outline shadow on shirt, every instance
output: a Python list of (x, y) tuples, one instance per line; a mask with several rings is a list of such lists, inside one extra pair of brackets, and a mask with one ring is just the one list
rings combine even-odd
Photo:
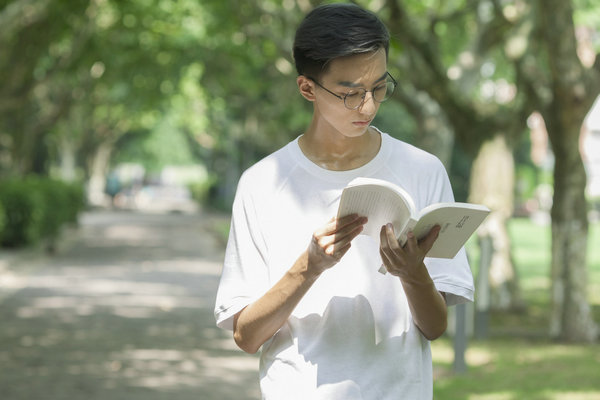
[(333, 297), (328, 304), (323, 315), (311, 314), (301, 318), (291, 317), (290, 321), (298, 346), (298, 351), (305, 361), (316, 367), (319, 398), (326, 398), (329, 393), (335, 391), (337, 398), (352, 399), (382, 399), (391, 394), (406, 393), (409, 385), (419, 385), (422, 378), (422, 348), (424, 344), (422, 336), (408, 331), (417, 329), (411, 322), (399, 330), (396, 325), (391, 333), (389, 321), (384, 321), (385, 316), (376, 316), (366, 296), (358, 295), (352, 298), (346, 297)]

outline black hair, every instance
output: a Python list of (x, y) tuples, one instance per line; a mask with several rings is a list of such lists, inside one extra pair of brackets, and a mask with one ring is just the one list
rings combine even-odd
[(347, 56), (372, 52), (384, 48), (387, 56), (389, 48), (389, 32), (381, 20), (373, 13), (353, 4), (342, 4), (338, 3), (319, 6), (309, 12), (301, 23), (296, 32), (293, 48), (293, 54), (298, 74), (317, 79), (327, 68), (330, 61), (336, 58)]

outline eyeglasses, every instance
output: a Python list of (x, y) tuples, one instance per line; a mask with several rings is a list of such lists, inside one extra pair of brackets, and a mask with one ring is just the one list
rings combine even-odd
[(368, 90), (361, 88), (354, 89), (343, 96), (337, 94), (326, 88), (315, 79), (307, 76), (307, 78), (312, 80), (316, 85), (325, 90), (334, 96), (344, 101), (345, 107), (351, 110), (355, 110), (362, 106), (365, 101), (366, 95), (367, 92), (371, 92), (374, 101), (381, 103), (389, 99), (393, 93), (397, 85), (396, 81), (388, 72), (385, 82), (378, 85), (371, 90)]

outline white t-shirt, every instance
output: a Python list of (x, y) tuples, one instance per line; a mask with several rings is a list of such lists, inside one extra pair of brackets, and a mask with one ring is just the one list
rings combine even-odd
[[(432, 363), (429, 343), (414, 324), (400, 279), (377, 272), (381, 264), (378, 243), (369, 236), (360, 235), (353, 242), (350, 250), (337, 265), (323, 273), (299, 303), (286, 323), (262, 348), (260, 362), (260, 383), (263, 399), (325, 399), (329, 400), (378, 399), (432, 399)], [(314, 231), (335, 216), (342, 189), (355, 177), (371, 177), (388, 180), (401, 186), (413, 196), (417, 210), (435, 202), (454, 201), (446, 171), (438, 158), (382, 133), (382, 145), (376, 157), (362, 167), (348, 171), (332, 171), (321, 168), (305, 157), (296, 140), (252, 166), (241, 177), (233, 206), (232, 223), (215, 310), (218, 327), (232, 329), (233, 315), (260, 297), (278, 281), (307, 247)], [(426, 258), (425, 263), (438, 290), (447, 293), (447, 301), (450, 305), (473, 300), (473, 280), (464, 249), (452, 260)]]

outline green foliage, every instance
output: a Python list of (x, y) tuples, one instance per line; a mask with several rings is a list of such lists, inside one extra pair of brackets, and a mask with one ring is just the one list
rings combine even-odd
[[(218, 191), (229, 197), (242, 169), (301, 134), (311, 119), (311, 105), (298, 94), (291, 50), (295, 28), (310, 7), (325, 1), (243, 0), (121, 1), (48, 0), (36, 2), (0, 2), (0, 75), (0, 123), (0, 171), (7, 175), (22, 175), (32, 171), (43, 174), (56, 165), (69, 149), (77, 153), (77, 164), (85, 176), (96, 150), (103, 144), (115, 149), (113, 161), (140, 159), (148, 170), (155, 170), (168, 163), (201, 163), (219, 175)], [(544, 63), (535, 61), (538, 38), (532, 38), (533, 11), (530, 3), (450, 0), (386, 2), (363, 0), (356, 2), (378, 13), (388, 22), (392, 22), (392, 4), (401, 6), (409, 25), (390, 24), (393, 39), (389, 65), (405, 93), (382, 108), (376, 124), (393, 135), (413, 143), (423, 134), (417, 121), (429, 116), (415, 111), (427, 104), (404, 104), (432, 87), (429, 102), (437, 102), (442, 113), (450, 114), (457, 135), (468, 137), (462, 142), (475, 143), (493, 129), (491, 115), (504, 122), (518, 120), (514, 114), (502, 114), (502, 110), (522, 107), (519, 93), (511, 102), (510, 95), (518, 82), (514, 62), (507, 50), (517, 43), (532, 51), (530, 68), (544, 68)], [(598, 26), (598, 6), (593, 0), (573, 0), (576, 21), (593, 29)], [(470, 159), (457, 161), (458, 171), (450, 180), (466, 180)], [(439, 94), (446, 94), (449, 100), (442, 104)], [(597, 35), (592, 35), (596, 49), (598, 45)], [(459, 181), (460, 191), (467, 186)]]
[(6, 221), (6, 216), (4, 208), (1, 202), (0, 203), (0, 244), (2, 240), (2, 236), (4, 229), (4, 228)]
[(535, 190), (539, 184), (538, 171), (534, 166), (526, 164), (517, 165), (516, 174), (516, 200), (519, 202), (524, 202), (534, 196)]
[(82, 186), (75, 184), (44, 178), (31, 176), (23, 180), (10, 179), (2, 181), (0, 187), (0, 207), (5, 211), (5, 223), (0, 232), (0, 245), (7, 247), (20, 247), (32, 244), (41, 239), (54, 240), (59, 233), (61, 227), (68, 223), (76, 222), (78, 214), (82, 211), (84, 204), (84, 194)]
[(39, 193), (43, 200), (40, 205), (40, 209), (41, 217), (39, 229), (39, 235), (44, 238), (55, 237), (59, 232), (62, 223), (68, 219), (66, 203), (67, 203), (67, 193), (63, 185), (53, 180), (36, 177), (30, 177), (23, 183), (28, 187), (30, 191)]
[(190, 142), (186, 134), (173, 125), (173, 121), (163, 120), (150, 132), (141, 131), (137, 135), (132, 134), (124, 136), (117, 144), (115, 154), (113, 157), (113, 164), (117, 164), (121, 162), (133, 162), (141, 165), (149, 172), (159, 172), (165, 167), (171, 165), (189, 165), (196, 162), (195, 158), (190, 148)]
[(36, 242), (41, 236), (41, 227), (43, 218), (44, 200), (40, 192), (36, 190), (32, 190), (31, 184), (20, 180), (3, 181), (0, 187), (0, 200), (6, 212), (6, 223), (2, 235), (2, 246), (11, 247), (18, 247)]
[(210, 189), (215, 185), (218, 180), (216, 176), (210, 175), (208, 178), (201, 182), (197, 182), (189, 184), (188, 187), (190, 190), (192, 198), (200, 205), (206, 205), (208, 202)]
[(32, 171), (43, 174), (59, 160), (65, 149), (77, 150), (79, 166), (85, 171), (99, 146), (108, 144), (113, 145), (123, 136), (142, 130), (150, 133), (162, 118), (162, 112), (170, 109), (170, 98), (177, 94), (182, 73), (200, 57), (196, 49), (204, 34), (203, 7), (199, 2), (190, 0), (173, 3), (157, 0), (133, 2), (107, 1), (100, 2), (50, 0), (42, 2), (15, 2), (0, 8), (0, 19), (11, 23), (0, 25), (0, 81), (11, 83), (0, 87), (0, 170), (7, 175), (23, 175)]
[(414, 144), (416, 141), (416, 131), (414, 121), (404, 108), (398, 103), (390, 100), (381, 106), (373, 123), (376, 126), (381, 130), (403, 141)]
[[(574, 19), (577, 25), (584, 25), (592, 29), (597, 28), (600, 24), (600, 4), (595, 0), (573, 0), (574, 10)], [(596, 50), (600, 52), (600, 39), (596, 34), (593, 43)]]

